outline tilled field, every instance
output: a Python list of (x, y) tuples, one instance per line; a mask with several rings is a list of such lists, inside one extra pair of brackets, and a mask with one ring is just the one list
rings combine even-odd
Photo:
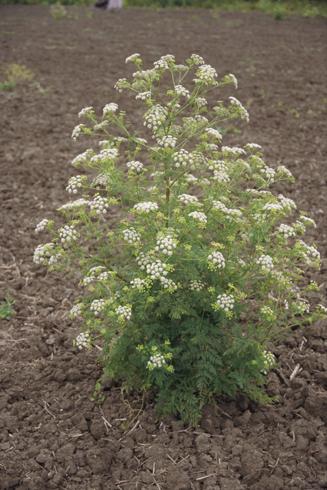
[[(250, 110), (251, 121), (242, 134), (230, 132), (227, 139), (236, 144), (254, 140), (265, 148), (268, 163), (287, 165), (298, 179), (290, 194), (302, 208), (309, 211), (319, 225), (313, 234), (323, 256), (327, 258), (327, 244), (326, 139), (326, 20), (293, 18), (279, 22), (260, 14), (220, 14), (198, 10), (181, 11), (127, 10), (115, 14), (69, 9), (70, 17), (55, 22), (46, 7), (0, 7), (0, 64), (20, 63), (32, 70), (39, 85), (19, 86), (13, 91), (0, 91), (1, 117), (0, 152), (1, 228), (0, 301), (9, 294), (15, 299), (15, 317), (0, 322), (0, 489), (81, 489), (244, 490), (327, 489), (327, 449), (325, 445), (327, 414), (327, 342), (326, 321), (293, 333), (275, 352), (280, 364), (268, 377), (267, 391), (280, 397), (280, 402), (273, 407), (258, 407), (241, 397), (235, 402), (221, 400), (217, 407), (207, 407), (199, 429), (190, 429), (174, 418), (158, 421), (150, 399), (143, 404), (138, 396), (123, 396), (118, 386), (107, 385), (105, 402), (100, 406), (91, 400), (95, 382), (101, 372), (94, 353), (86, 354), (73, 349), (72, 340), (80, 328), (65, 315), (76, 295), (75, 284), (32, 264), (32, 252), (37, 243), (33, 227), (42, 217), (51, 217), (55, 209), (66, 201), (65, 182), (75, 172), (68, 162), (78, 153), (79, 145), (72, 142), (70, 135), (81, 107), (92, 105), (99, 109), (106, 103), (114, 100), (128, 109), (130, 102), (113, 92), (113, 83), (126, 74), (125, 56), (139, 51), (149, 63), (163, 54), (174, 53), (180, 61), (193, 52), (201, 54), (222, 73), (234, 72), (241, 83), (238, 96)], [(325, 297), (327, 288), (327, 264), (325, 259), (318, 279)], [(302, 370), (291, 382), (290, 375), (298, 363)]]

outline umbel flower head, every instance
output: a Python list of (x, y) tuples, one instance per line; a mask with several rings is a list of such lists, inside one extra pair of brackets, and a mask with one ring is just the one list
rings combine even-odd
[[(49, 233), (52, 237), (35, 248), (34, 263), (68, 273), (82, 286), (70, 316), (84, 322), (83, 332), (78, 335), (75, 344), (80, 349), (102, 342), (101, 359), (107, 373), (134, 388), (154, 390), (160, 410), (166, 413), (180, 413), (185, 420), (194, 423), (199, 419), (202, 405), (216, 395), (244, 392), (257, 401), (268, 400), (262, 388), (266, 374), (277, 362), (271, 352), (274, 343), (289, 326), (306, 324), (326, 315), (326, 306), (311, 304), (312, 285), (305, 286), (309, 268), (319, 269), (320, 255), (314, 244), (305, 242), (306, 227), (315, 226), (313, 221), (298, 210), (292, 199), (274, 191), (274, 185), (294, 181), (292, 174), (283, 166), (265, 162), (263, 148), (256, 143), (225, 142), (226, 124), (230, 127), (235, 121), (245, 124), (250, 120), (248, 110), (237, 97), (224, 95), (225, 87), (236, 90), (238, 86), (236, 75), (221, 74), (198, 54), (192, 54), (182, 63), (178, 63), (173, 55), (165, 55), (146, 68), (141, 55), (135, 52), (125, 60), (131, 76), (118, 80), (115, 86), (123, 101), (119, 106), (115, 101), (105, 101), (100, 115), (90, 105), (79, 112), (79, 123), (72, 132), (73, 139), (99, 140), (99, 144), (85, 150), (72, 160), (79, 173), (68, 180), (66, 191), (77, 198), (59, 206), (60, 224), (48, 219), (40, 221), (36, 228), (37, 234)], [(129, 119), (124, 109), (124, 99), (130, 96), (138, 107), (139, 120)]]

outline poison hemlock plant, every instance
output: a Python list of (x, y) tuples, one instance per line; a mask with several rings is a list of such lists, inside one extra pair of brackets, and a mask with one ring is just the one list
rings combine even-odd
[(154, 390), (160, 413), (179, 413), (187, 422), (196, 423), (200, 416), (202, 406), (216, 395), (242, 392), (257, 400), (268, 400), (263, 388), (266, 374), (277, 362), (267, 347), (292, 326), (312, 321), (326, 315), (323, 305), (311, 306), (307, 298), (315, 283), (305, 286), (304, 278), (309, 267), (319, 268), (320, 259), (318, 250), (301, 239), (307, 228), (316, 224), (297, 210), (293, 200), (269, 190), (274, 183), (294, 180), (291, 174), (283, 165), (273, 169), (265, 164), (261, 147), (253, 142), (243, 146), (225, 146), (221, 140), (225, 121), (248, 120), (248, 112), (234, 96), (209, 108), (206, 93), (230, 85), (237, 88), (236, 76), (229, 74), (219, 80), (215, 69), (194, 54), (182, 65), (176, 64), (174, 56), (166, 55), (156, 61), (151, 69), (144, 69), (140, 55), (135, 54), (126, 59), (137, 67), (130, 80), (120, 78), (114, 87), (120, 92), (127, 91), (145, 107), (142, 133), (135, 132), (125, 113), (113, 101), (104, 106), (100, 119), (92, 107), (85, 107), (79, 115), (85, 122), (75, 127), (72, 138), (100, 136), (99, 150), (89, 149), (74, 158), (72, 165), (87, 173), (72, 177), (67, 184), (67, 192), (78, 197), (59, 208), (67, 224), (58, 228), (53, 221), (43, 220), (37, 225), (37, 232), (50, 231), (51, 242), (37, 246), (33, 260), (52, 269), (79, 273), (83, 293), (69, 314), (84, 319), (85, 329), (76, 339), (77, 348), (88, 348), (101, 339), (103, 368), (109, 376), (120, 380), (129, 388)]

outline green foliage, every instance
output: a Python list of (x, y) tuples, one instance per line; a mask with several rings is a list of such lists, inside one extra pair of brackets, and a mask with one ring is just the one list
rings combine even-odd
[(50, 6), (50, 13), (52, 17), (56, 20), (60, 20), (66, 17), (67, 17), (68, 13), (66, 7), (65, 9), (64, 5), (58, 2)]
[[(182, 64), (177, 64), (173, 55), (162, 56), (150, 69), (144, 69), (141, 57), (136, 53), (126, 59), (137, 67), (131, 78), (118, 80), (115, 87), (119, 92), (126, 92), (143, 105), (143, 130), (134, 128), (125, 112), (112, 102), (105, 105), (100, 117), (91, 106), (80, 110), (79, 117), (84, 121), (75, 127), (72, 134), (74, 140), (82, 137), (100, 140), (100, 149), (89, 148), (73, 159), (72, 164), (84, 173), (70, 178), (66, 189), (68, 193), (79, 197), (58, 209), (66, 224), (58, 228), (53, 221), (43, 220), (37, 225), (36, 232), (50, 232), (51, 241), (37, 246), (33, 261), (48, 268), (78, 274), (83, 291), (71, 312), (72, 318), (83, 318), (84, 330), (76, 339), (75, 346), (80, 349), (101, 343), (101, 358), (106, 376), (120, 380), (127, 389), (154, 390), (160, 413), (179, 413), (183, 419), (193, 424), (199, 419), (203, 405), (222, 393), (233, 397), (240, 391), (259, 401), (270, 400), (264, 391), (265, 374), (277, 363), (268, 346), (280, 338), (288, 329), (323, 317), (327, 311), (323, 305), (310, 305), (310, 292), (316, 285), (305, 286), (307, 269), (320, 267), (320, 254), (314, 246), (302, 240), (308, 226), (315, 226), (314, 221), (298, 211), (294, 201), (273, 191), (274, 185), (293, 182), (292, 174), (282, 165), (272, 168), (265, 163), (261, 146), (250, 142), (243, 147), (222, 145), (223, 127), (239, 121), (248, 122), (249, 114), (240, 101), (232, 96), (224, 100), (225, 86), (237, 88), (237, 78), (229, 73), (219, 79), (216, 70), (197, 55), (193, 55)], [(211, 91), (217, 91), (217, 102), (211, 106), (205, 96)]]
[(91, 0), (64, 0), (60, 1), (56, 0), (0, 0), (0, 5), (13, 4), (17, 4), (34, 5), (38, 4), (39, 5), (55, 5), (59, 4), (69, 6), (67, 5), (76, 6), (84, 6), (93, 5), (95, 1)]
[[(275, 20), (281, 20), (290, 15), (295, 14), (307, 17), (323, 16), (327, 16), (327, 9), (326, 0), (124, 0), (124, 7), (170, 8), (176, 8), (180, 7), (185, 8), (205, 8), (214, 9), (218, 11), (240, 12), (261, 11), (274, 16)], [(0, 5), (11, 4), (39, 4), (50, 5), (54, 4), (84, 6), (94, 4), (93, 0), (54, 0), (0, 0)]]
[(13, 91), (21, 87), (27, 87), (36, 90), (42, 94), (46, 93), (46, 89), (43, 88), (37, 80), (35, 80), (35, 75), (32, 70), (28, 68), (24, 65), (16, 63), (11, 63), (5, 68), (4, 73), (5, 77), (3, 81), (0, 81), (0, 90), (9, 91)]
[(14, 316), (15, 312), (13, 307), (14, 303), (13, 299), (7, 298), (1, 302), (0, 303), (0, 319), (3, 320), (8, 320), (12, 318)]
[(0, 90), (12, 90), (18, 85), (24, 85), (32, 83), (34, 79), (34, 73), (24, 65), (14, 63), (8, 65), (4, 72), (5, 78), (0, 84)]
[(296, 14), (306, 16), (327, 16), (327, 6), (324, 0), (320, 1), (318, 0), (314, 2), (309, 0), (126, 0), (124, 5), (134, 7), (158, 7), (162, 8), (181, 7), (211, 8), (224, 11), (236, 11), (247, 12), (257, 10), (273, 15), (278, 21), (289, 15)]
[[(215, 9), (218, 13), (219, 11), (240, 12), (261, 11), (274, 16), (275, 20), (281, 20), (290, 15), (296, 14), (308, 17), (323, 16), (327, 16), (327, 6), (325, 0), (229, 0), (124, 0), (124, 7), (168, 8), (202, 8)], [(50, 5), (54, 4), (84, 6), (91, 5), (95, 2), (91, 0), (54, 0), (0, 0), (0, 5), (9, 4), (39, 4)], [(63, 18), (63, 15), (57, 18)]]
[(10, 91), (14, 89), (16, 85), (11, 82), (3, 81), (5, 82), (0, 82), (0, 92), (1, 90), (6, 91)]

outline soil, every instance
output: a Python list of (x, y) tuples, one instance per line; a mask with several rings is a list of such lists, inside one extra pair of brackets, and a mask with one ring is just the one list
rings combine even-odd
[[(34, 265), (31, 257), (38, 240), (34, 233), (35, 224), (66, 201), (65, 182), (75, 171), (68, 163), (79, 151), (79, 144), (73, 144), (70, 135), (81, 107), (92, 105), (99, 109), (107, 102), (116, 101), (128, 108), (130, 102), (114, 92), (113, 85), (118, 78), (126, 76), (125, 57), (139, 51), (149, 63), (161, 55), (173, 52), (180, 61), (193, 52), (201, 54), (222, 73), (237, 74), (240, 86), (238, 96), (250, 110), (251, 122), (242, 133), (229, 131), (229, 141), (238, 144), (251, 140), (264, 146), (268, 163), (288, 165), (298, 180), (288, 194), (317, 221), (317, 229), (312, 232), (323, 257), (327, 257), (327, 235), (326, 148), (327, 104), (326, 69), (326, 21), (322, 19), (290, 18), (279, 22), (263, 14), (218, 14), (205, 10), (169, 11), (130, 9), (116, 13), (70, 8), (68, 17), (57, 21), (52, 18), (47, 7), (1, 6), (0, 11), (0, 64), (21, 63), (33, 71), (36, 83), (17, 86), (14, 91), (0, 91), (1, 131), (0, 137), (1, 203), (1, 228), (0, 301), (9, 295), (14, 299), (14, 317), (0, 321), (0, 489), (5, 490), (74, 489), (85, 490), (116, 489), (272, 490), (293, 489), (313, 490), (327, 487), (327, 449), (326, 444), (327, 400), (327, 329), (324, 321), (293, 333), (274, 350), (280, 366), (268, 375), (267, 389), (269, 394), (279, 396), (281, 401), (270, 407), (257, 406), (241, 396), (235, 401), (220, 399), (216, 405), (206, 407), (200, 426), (193, 430), (174, 418), (158, 420), (150, 398), (143, 403), (137, 394), (124, 396), (119, 387), (109, 383), (105, 388), (105, 399), (101, 405), (92, 400), (95, 382), (101, 374), (95, 353), (76, 352), (71, 342), (79, 331), (79, 325), (68, 319), (66, 313), (76, 297), (76, 284)], [(327, 288), (327, 263), (324, 259), (321, 273), (316, 276), (325, 297)], [(290, 381), (290, 375), (298, 364), (301, 371)]]

